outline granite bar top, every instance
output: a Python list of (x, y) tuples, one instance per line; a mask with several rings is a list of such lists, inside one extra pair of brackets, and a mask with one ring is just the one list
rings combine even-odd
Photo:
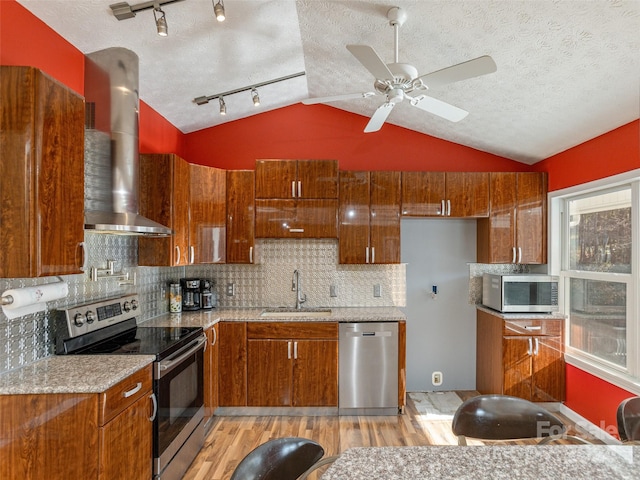
[(595, 445), (558, 445), (538, 446), (534, 445), (520, 446), (465, 446), (384, 447), (354, 448), (346, 450), (322, 475), (321, 480), (367, 480), (378, 479), (391, 480), (446, 479), (490, 479), (494, 480), (543, 479), (555, 480), (560, 479), (582, 480), (601, 479), (636, 479), (640, 477), (640, 447)]
[(317, 317), (300, 315), (301, 316), (275, 316), (263, 317), (259, 315), (266, 309), (263, 308), (211, 309), (213, 310), (185, 311), (178, 313), (169, 313), (157, 316), (138, 325), (142, 327), (167, 326), (201, 326), (206, 329), (220, 321), (236, 321), (249, 322), (253, 321), (270, 322), (278, 322), (282, 321), (293, 322), (366, 322), (399, 321), (406, 320), (406, 315), (399, 309), (395, 307), (332, 307), (330, 315)]
[(545, 313), (538, 313), (534, 312), (526, 313), (502, 313), (479, 304), (476, 306), (477, 310), (483, 311), (487, 313), (491, 314), (499, 318), (502, 318), (507, 320), (532, 319), (566, 319), (565, 315), (559, 312)]
[(150, 355), (63, 355), (48, 357), (29, 365), (0, 375), (0, 395), (27, 394), (86, 393), (101, 393), (113, 386), (154, 361), (156, 356)]

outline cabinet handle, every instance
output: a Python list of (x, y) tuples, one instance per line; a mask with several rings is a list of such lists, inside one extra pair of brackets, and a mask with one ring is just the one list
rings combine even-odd
[(291, 233), (304, 233), (304, 228), (290, 228), (289, 231)]
[(288, 341), (287, 344), (287, 358), (290, 359), (291, 359), (291, 341)]
[(298, 343), (296, 340), (294, 343), (294, 359), (297, 359), (298, 357)]
[(365, 254), (365, 263), (369, 264), (369, 247), (366, 247)]
[(298, 181), (298, 197), (300, 198), (302, 197), (301, 182), (302, 181)]
[(157, 399), (155, 393), (152, 393), (150, 397), (151, 400), (153, 405), (153, 409), (151, 417), (149, 417), (149, 421), (152, 422), (155, 420), (157, 414), (158, 408)]
[(296, 194), (295, 181), (292, 181), (291, 184), (291, 189), (292, 197), (295, 198), (296, 196)]
[(518, 264), (522, 263), (522, 248), (520, 247), (518, 247)]
[(195, 255), (195, 250), (194, 246), (190, 246), (190, 256), (189, 263), (192, 264), (194, 263)]
[(516, 247), (512, 247), (512, 262), (510, 263), (516, 263)]
[(451, 216), (451, 202), (448, 198), (447, 201), (447, 211), (446, 215), (449, 216)]
[(533, 351), (532, 339), (530, 336), (528, 339), (528, 345), (529, 345), (527, 353), (528, 355), (532, 355)]
[(445, 201), (443, 198), (441, 201), (440, 215), (443, 216), (447, 215), (446, 214), (445, 207)]
[(537, 357), (539, 350), (539, 339), (537, 338), (535, 338), (535, 344), (534, 355), (536, 355)]
[(79, 246), (81, 251), (81, 259), (82, 257), (81, 270), (84, 272), (88, 271), (87, 270), (87, 263), (88, 257), (86, 253), (86, 249), (85, 244), (84, 242), (79, 242)]
[(532, 331), (534, 330), (538, 331), (542, 329), (542, 327), (540, 326), (536, 326), (528, 325), (523, 327), (525, 328), (523, 329), (532, 330)]
[(214, 346), (216, 344), (217, 340), (217, 332), (215, 328), (216, 327), (212, 327), (213, 337), (213, 341), (212, 339), (211, 345)]
[(176, 254), (176, 258), (175, 265), (178, 265), (180, 261), (181, 254), (180, 251), (180, 247), (176, 245), (175, 248)]
[(374, 264), (375, 264), (375, 247), (371, 247), (371, 263)]
[(253, 258), (253, 247), (252, 245), (249, 249), (249, 263), (253, 264), (254, 263)]
[(123, 393), (123, 397), (126, 398), (130, 397), (139, 391), (142, 387), (142, 382), (138, 382), (134, 388)]

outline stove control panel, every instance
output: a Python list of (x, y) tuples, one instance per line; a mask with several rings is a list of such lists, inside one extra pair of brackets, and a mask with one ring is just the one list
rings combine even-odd
[(131, 294), (121, 297), (108, 299), (76, 306), (66, 309), (61, 310), (57, 313), (64, 316), (64, 323), (67, 328), (67, 336), (71, 338), (104, 328), (104, 327), (140, 316), (139, 299), (137, 294)]

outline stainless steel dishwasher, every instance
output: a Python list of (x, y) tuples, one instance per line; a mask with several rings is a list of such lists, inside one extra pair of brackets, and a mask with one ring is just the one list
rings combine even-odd
[(398, 413), (398, 322), (367, 322), (365, 323), (339, 323), (339, 413), (345, 415), (351, 414), (364, 415), (393, 415)]

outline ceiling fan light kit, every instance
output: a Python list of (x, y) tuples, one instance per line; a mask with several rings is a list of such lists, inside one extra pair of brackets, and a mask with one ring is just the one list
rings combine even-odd
[(410, 105), (450, 121), (457, 122), (466, 117), (469, 113), (462, 109), (426, 95), (421, 92), (447, 84), (491, 73), (497, 70), (496, 64), (490, 56), (484, 56), (420, 76), (413, 65), (399, 62), (398, 43), (399, 29), (407, 19), (406, 11), (398, 7), (393, 7), (386, 12), (389, 23), (394, 29), (394, 62), (386, 64), (372, 47), (365, 45), (346, 45), (349, 52), (375, 77), (374, 86), (375, 92), (358, 93), (306, 99), (301, 102), (307, 105), (359, 98), (367, 98), (378, 94), (386, 96), (386, 101), (377, 108), (364, 130), (365, 133), (374, 132), (380, 129), (396, 104), (401, 103), (406, 97), (409, 101)]

